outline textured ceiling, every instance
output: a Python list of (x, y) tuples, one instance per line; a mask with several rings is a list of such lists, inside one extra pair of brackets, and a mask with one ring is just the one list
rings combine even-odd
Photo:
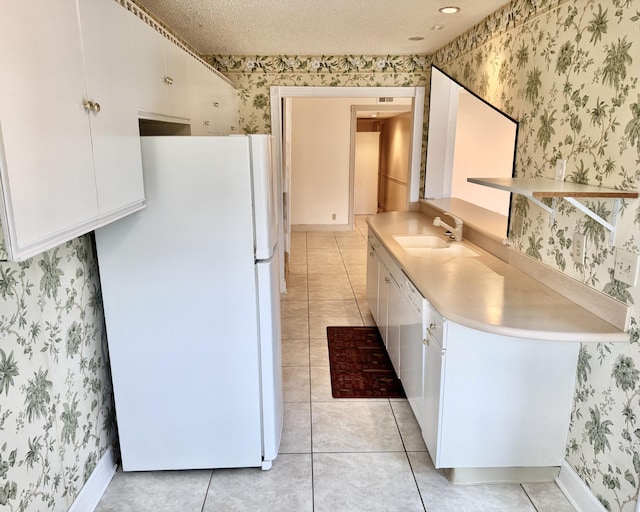
[[(504, 0), (135, 0), (139, 4), (146, 8), (201, 54), (242, 55), (386, 55), (431, 54), (508, 2)], [(446, 5), (456, 5), (462, 10), (456, 15), (442, 15), (437, 9)], [(411, 36), (423, 36), (423, 41), (408, 41)], [(433, 25), (444, 25), (440, 30), (433, 29)]]

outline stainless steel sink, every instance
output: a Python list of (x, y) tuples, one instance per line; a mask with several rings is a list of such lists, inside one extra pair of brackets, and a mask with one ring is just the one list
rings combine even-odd
[(477, 252), (458, 242), (450, 242), (438, 236), (432, 235), (394, 235), (393, 238), (410, 255), (422, 257), (438, 255), (449, 257), (475, 257), (480, 255)]

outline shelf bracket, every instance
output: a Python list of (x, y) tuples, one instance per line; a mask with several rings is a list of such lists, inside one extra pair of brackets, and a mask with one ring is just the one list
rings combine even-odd
[(527, 198), (533, 202), (545, 211), (550, 215), (550, 221), (549, 225), (552, 226), (555, 218), (556, 199), (553, 197), (553, 205), (554, 206), (550, 207), (535, 197), (528, 196)]
[(613, 247), (615, 244), (615, 238), (617, 219), (620, 210), (621, 198), (615, 198), (612, 210), (612, 222), (610, 223), (595, 213), (586, 206), (572, 197), (564, 197), (564, 199), (583, 213), (597, 222), (610, 232), (609, 237), (609, 247)]

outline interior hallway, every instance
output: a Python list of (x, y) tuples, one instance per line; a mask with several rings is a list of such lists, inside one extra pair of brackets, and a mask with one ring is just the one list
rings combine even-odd
[(373, 323), (365, 297), (366, 255), (366, 218), (358, 217), (355, 232), (293, 232), (287, 295), (281, 297), (285, 415), (283, 437), (279, 455), (270, 471), (264, 472), (258, 469), (239, 469), (117, 474), (96, 510), (100, 512), (214, 512), (249, 511), (278, 512), (421, 512), (569, 512), (574, 510), (555, 484), (517, 485), (455, 486), (448, 482), (442, 471), (434, 469), (407, 400), (365, 399), (332, 399), (325, 328), (330, 325), (369, 325)]

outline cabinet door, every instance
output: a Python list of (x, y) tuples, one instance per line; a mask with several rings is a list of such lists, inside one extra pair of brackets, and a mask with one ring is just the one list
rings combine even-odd
[(446, 325), (443, 318), (429, 306), (429, 314), (428, 321), (430, 326), (427, 332), (427, 342), (423, 396), (423, 419), (422, 428), (423, 436), (435, 468), (440, 468), (442, 428), (442, 415), (444, 399), (444, 388), (443, 384), (446, 364), (446, 352), (443, 348), (446, 344)]
[(400, 338), (400, 330), (401, 318), (406, 315), (405, 307), (408, 303), (401, 293), (398, 285), (394, 278), (390, 274), (389, 278), (387, 304), (388, 302), (387, 311), (388, 318), (387, 325), (387, 351), (397, 375), (401, 375)]
[(133, 16), (132, 26), (133, 48), (133, 55), (135, 74), (135, 95), (137, 107), (148, 113), (163, 114), (168, 101), (168, 93), (166, 81), (165, 48), (165, 38), (154, 29), (138, 18)]
[(421, 314), (403, 294), (401, 310), (403, 313), (400, 319), (400, 377), (409, 403), (419, 424), (423, 425), (423, 384), (424, 380), (423, 369), (425, 361), (425, 353), (426, 347), (423, 343), (423, 328)]
[(378, 318), (376, 321), (378, 328), (388, 350), (388, 298), (390, 293), (391, 283), (391, 276), (385, 265), (379, 260), (378, 281)]
[(162, 112), (170, 116), (189, 119), (189, 64), (193, 57), (173, 43), (163, 37), (166, 75), (168, 79), (165, 84), (167, 89), (167, 104), (166, 111)]
[(378, 292), (379, 294), (378, 285), (379, 281), (378, 277), (379, 261), (371, 242), (371, 240), (368, 247), (366, 283), (366, 296), (369, 307), (376, 324), (379, 321), (378, 316)]
[(0, 86), (0, 120), (1, 126), (0, 163), (4, 204), (2, 221), (9, 236), (5, 242), (12, 258), (24, 259), (90, 230), (96, 224), (97, 204), (88, 114), (83, 107), (86, 92), (80, 31), (75, 0), (44, 2), (36, 0), (0, 1), (0, 68), (4, 71)]
[(131, 93), (135, 85), (134, 60), (132, 56), (132, 22), (134, 18), (128, 11), (112, 0), (79, 0), (88, 99), (99, 105), (99, 111), (91, 111), (90, 120), (97, 189), (99, 216), (102, 221), (113, 220), (142, 207), (144, 194), (138, 121), (135, 98)]
[(215, 110), (215, 115), (214, 130), (219, 134), (226, 135), (231, 134), (237, 131), (239, 126), (238, 93), (234, 87), (226, 82), (221, 78), (214, 75), (215, 79), (215, 99), (213, 103)]

